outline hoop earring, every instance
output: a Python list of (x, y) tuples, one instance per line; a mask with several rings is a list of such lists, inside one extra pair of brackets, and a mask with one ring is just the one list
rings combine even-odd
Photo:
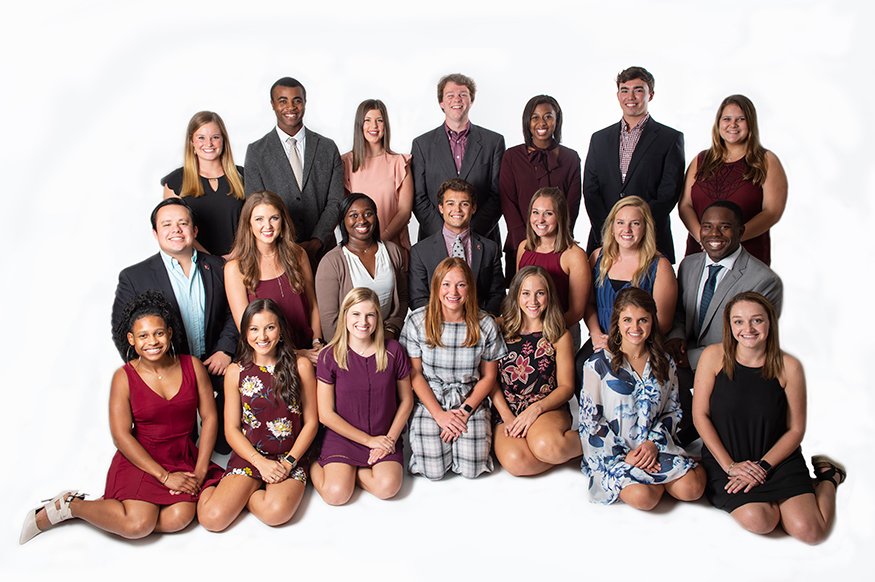
[(282, 335), (280, 335), (279, 339), (279, 343), (282, 343), (284, 340)]
[(175, 346), (173, 342), (171, 340), (170, 347), (170, 353), (171, 357), (175, 359), (177, 357), (176, 355)]
[(613, 338), (613, 343), (614, 343), (619, 346), (620, 345), (622, 344), (622, 336), (615, 336), (617, 337)]
[(125, 362), (128, 362), (132, 360), (130, 353), (133, 346), (129, 344), (127, 349), (126, 352), (125, 358)]

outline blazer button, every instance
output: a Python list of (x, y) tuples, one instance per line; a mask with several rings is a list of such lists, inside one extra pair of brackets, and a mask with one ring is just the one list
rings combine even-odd
[(618, 195), (622, 198), (623, 197), (625, 197), (625, 193), (623, 192), (622, 192)]
[(296, 200), (299, 201), (302, 199), (300, 197), (296, 197)]

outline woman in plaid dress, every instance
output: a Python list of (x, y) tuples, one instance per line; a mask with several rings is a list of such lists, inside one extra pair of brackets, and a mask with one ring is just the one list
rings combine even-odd
[(466, 262), (459, 258), (447, 258), (438, 265), (432, 278), (429, 304), (411, 313), (399, 339), (410, 357), (412, 366), (411, 380), (416, 399), (409, 429), (411, 456), (408, 469), (413, 474), (421, 474), (432, 480), (440, 480), (449, 469), (469, 479), (494, 469), (490, 453), (492, 430), (487, 396), (496, 382), (498, 374), (498, 361), (507, 351), (496, 322), (478, 307), (474, 276)]

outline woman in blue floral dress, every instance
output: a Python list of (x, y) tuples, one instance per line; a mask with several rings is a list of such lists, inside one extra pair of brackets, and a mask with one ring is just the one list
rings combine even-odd
[(664, 352), (662, 335), (657, 324), (657, 308), (651, 294), (631, 286), (618, 293), (614, 306), (606, 348), (594, 354), (586, 363), (580, 400), (579, 432), (583, 451), (582, 470), (590, 479), (590, 498), (592, 502), (608, 504), (619, 499), (638, 509), (651, 510), (657, 505), (664, 492), (680, 500), (691, 501), (701, 497), (705, 483), (705, 473), (673, 440), (681, 416), (675, 362)]
[(266, 524), (274, 526), (285, 523), (294, 515), (303, 495), (307, 479), (305, 463), (301, 463), (318, 430), (315, 373), (307, 357), (297, 355), (287, 339), (291, 337), (281, 308), (272, 299), (257, 299), (248, 305), (242, 316), (240, 341), (237, 351), (238, 359), (225, 373), (225, 427), (227, 440), (233, 450), (225, 473), (218, 486), (203, 491), (198, 506), (198, 521), (209, 531), (221, 531), (228, 527), (245, 507)]
[(494, 430), (494, 449), (499, 463), (514, 476), (536, 475), (581, 455), (581, 445), (577, 432), (571, 428), (572, 420), (568, 403), (573, 395), (573, 354), (571, 333), (567, 331), (563, 313), (549, 272), (544, 267), (529, 265), (519, 270), (511, 282), (509, 295), (504, 299), (502, 332), (509, 352), (499, 361), (499, 382), (491, 394), (497, 424)]

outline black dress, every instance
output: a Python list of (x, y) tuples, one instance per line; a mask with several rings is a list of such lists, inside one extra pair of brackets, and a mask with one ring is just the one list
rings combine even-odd
[[(777, 379), (764, 379), (759, 368), (749, 368), (736, 363), (734, 379), (730, 380), (721, 369), (716, 378), (710, 401), (710, 418), (723, 444), (733, 461), (758, 460), (787, 432), (787, 400), (785, 392)], [(714, 506), (730, 512), (747, 503), (778, 501), (806, 493), (815, 492), (800, 446), (769, 472), (766, 482), (753, 488), (750, 492), (730, 494), (724, 490), (728, 477), (707, 448), (703, 447), (702, 462), (707, 474), (706, 496)]]
[[(204, 195), (199, 197), (187, 196), (183, 198), (195, 214), (195, 220), (198, 230), (197, 241), (211, 254), (220, 256), (230, 253), (244, 201), (230, 195), (230, 186), (226, 177), (222, 176), (218, 180), (217, 190), (213, 191), (207, 178), (201, 177)], [(182, 188), (183, 176), (183, 168), (178, 168), (160, 180), (161, 184), (167, 186), (178, 196)], [(236, 166), (242, 180), (244, 168)]]

